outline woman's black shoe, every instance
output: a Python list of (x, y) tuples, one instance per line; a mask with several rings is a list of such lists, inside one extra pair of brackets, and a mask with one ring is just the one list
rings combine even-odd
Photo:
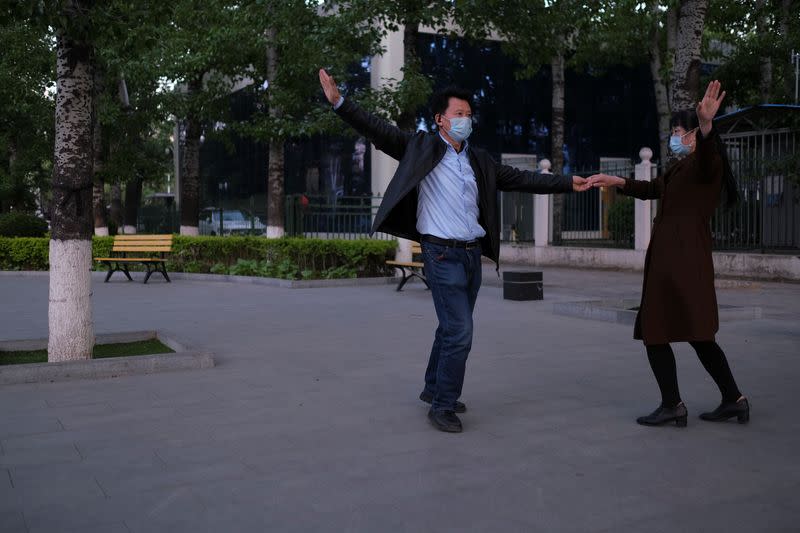
[(748, 422), (750, 417), (750, 408), (748, 399), (744, 398), (736, 402), (723, 402), (713, 411), (700, 414), (700, 418), (707, 421), (725, 421), (736, 416), (739, 424), (744, 424)]
[(637, 418), (637, 423), (642, 425), (655, 426), (661, 425), (675, 421), (676, 426), (681, 427), (686, 427), (688, 414), (686, 407), (683, 403), (679, 403), (677, 406), (671, 407), (660, 406), (651, 414)]

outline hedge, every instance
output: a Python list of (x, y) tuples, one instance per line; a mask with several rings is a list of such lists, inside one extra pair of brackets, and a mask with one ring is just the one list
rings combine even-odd
[(46, 220), (31, 214), (14, 212), (0, 214), (0, 237), (42, 237), (46, 235), (48, 231), (48, 224)]
[[(357, 240), (331, 240), (296, 238), (268, 239), (261, 237), (196, 237), (174, 236), (173, 253), (168, 256), (167, 269), (173, 272), (212, 273), (274, 277), (289, 279), (311, 279), (363, 277), (381, 276), (391, 274), (384, 264), (386, 259), (394, 257), (397, 242), (361, 239)], [(0, 270), (48, 270), (49, 238), (0, 238)], [(93, 257), (109, 256), (114, 237), (93, 237)], [(102, 265), (95, 264), (95, 269), (103, 269)]]

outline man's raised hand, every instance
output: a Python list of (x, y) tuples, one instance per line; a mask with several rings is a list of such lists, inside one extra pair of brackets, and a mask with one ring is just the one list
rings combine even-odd
[(331, 105), (335, 105), (339, 100), (341, 96), (335, 81), (324, 69), (319, 69), (319, 75), (320, 83), (327, 99)]

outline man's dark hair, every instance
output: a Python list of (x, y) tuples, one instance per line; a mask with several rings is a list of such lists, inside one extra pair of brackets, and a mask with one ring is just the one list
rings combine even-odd
[(431, 111), (434, 117), (438, 114), (444, 114), (448, 107), (450, 98), (455, 98), (467, 101), (473, 111), (474, 109), (472, 94), (466, 90), (455, 86), (451, 86), (435, 93), (432, 97), (430, 103)]
[(688, 131), (697, 127), (698, 127), (698, 119), (695, 110), (686, 109), (672, 113), (670, 123), (670, 128), (681, 127)]

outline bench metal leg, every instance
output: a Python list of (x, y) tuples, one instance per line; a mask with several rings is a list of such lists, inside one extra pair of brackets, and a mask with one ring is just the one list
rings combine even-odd
[(404, 286), (412, 277), (416, 277), (420, 279), (425, 285), (428, 290), (430, 289), (429, 285), (424, 275), (424, 270), (420, 273), (416, 272), (413, 268), (409, 268), (408, 272), (406, 272), (406, 268), (402, 266), (398, 265), (397, 268), (401, 269), (402, 277), (395, 291), (401, 291)]
[(402, 273), (402, 277), (396, 289), (397, 292), (401, 291), (403, 287), (407, 282), (410, 279), (411, 275), (409, 274), (407, 275), (404, 267), (400, 266), (399, 268), (400, 268)]
[(104, 262), (108, 267), (108, 271), (104, 281), (107, 283), (114, 272), (119, 271), (125, 274), (129, 281), (133, 281), (126, 264), (117, 262), (112, 262)]
[(146, 284), (153, 272), (153, 271), (148, 263), (145, 263), (145, 264), (147, 271), (144, 280), (144, 284)]
[(104, 281), (104, 283), (107, 283), (112, 275), (114, 271), (111, 262), (104, 262), (108, 268), (108, 271)]
[(144, 281), (145, 285), (153, 273), (158, 272), (162, 274), (166, 281), (171, 283), (171, 281), (167, 274), (165, 264), (158, 264), (152, 265), (149, 263), (145, 263), (146, 269), (147, 267), (147, 272)]

